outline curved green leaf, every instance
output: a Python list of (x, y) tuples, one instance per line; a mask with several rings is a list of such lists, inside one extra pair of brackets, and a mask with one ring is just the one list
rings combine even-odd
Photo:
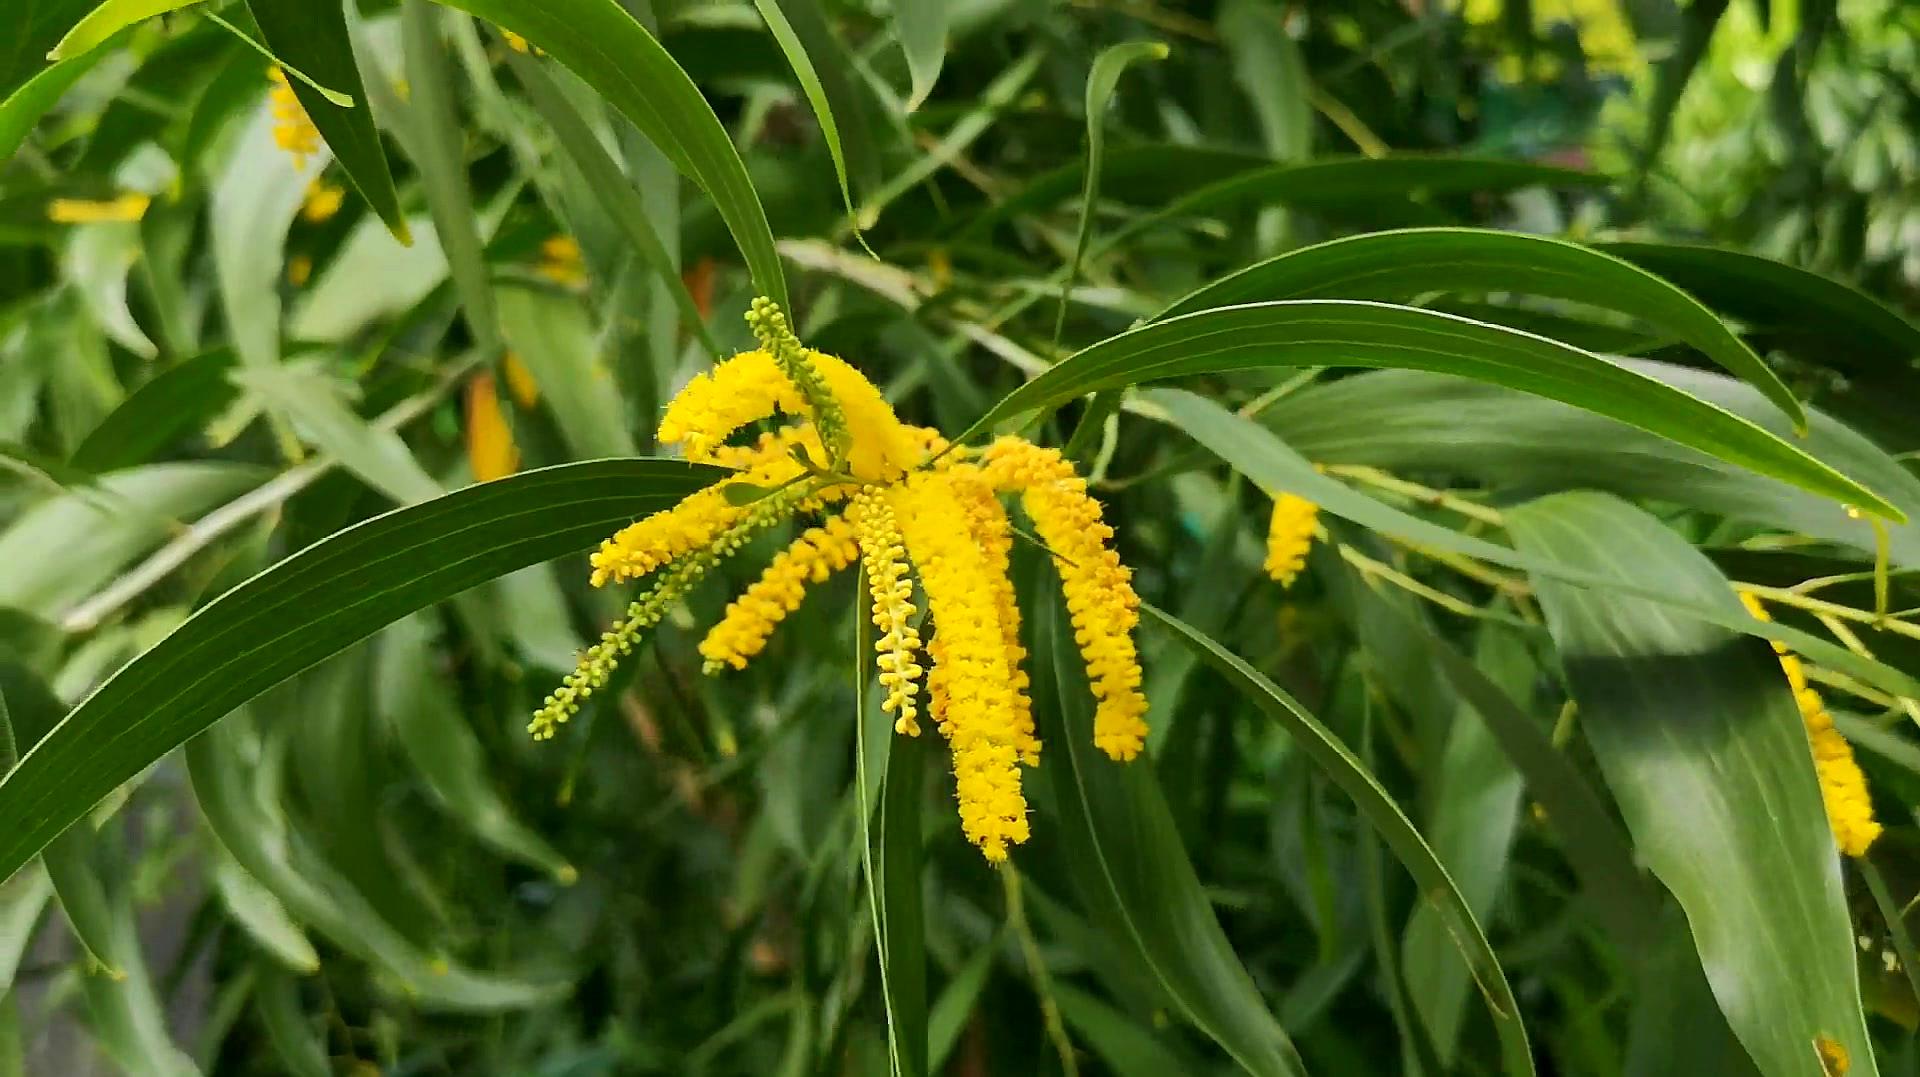
[(236, 361), (232, 350), (222, 348), (174, 364), (141, 385), (96, 426), (73, 452), (68, 463), (84, 471), (98, 473), (144, 464), (167, 443), (211, 421), (237, 394), (227, 375)]
[(904, 107), (907, 112), (913, 112), (928, 98), (942, 68), (946, 50), (950, 0), (893, 0), (893, 20), (896, 36), (905, 55), (911, 78), (911, 94)]
[[(612, 531), (713, 481), (722, 472), (667, 460), (595, 461), (539, 470), (466, 489), (358, 524), (281, 562), (207, 605), (165, 640), (123, 668), (66, 716), (48, 736), (24, 752), (20, 765), (0, 780), (0, 816), (10, 824), (0, 839), (0, 878), (10, 874), (117, 785), (251, 697), (405, 615), (508, 572), (582, 549)], [(332, 607), (311, 600), (327, 593), (347, 599)]]
[(104, 0), (71, 27), (46, 55), (47, 60), (59, 62), (78, 57), (97, 48), (122, 29), (149, 18), (188, 6), (198, 0)]
[(57, 63), (45, 68), (0, 100), (0, 161), (11, 160), (39, 119), (47, 113), (73, 85), (107, 54), (107, 50), (97, 50), (86, 55)]
[(1259, 672), (1213, 640), (1174, 617), (1147, 604), (1142, 610), (1212, 667), (1257, 708), (1286, 730), (1293, 742), (1310, 757), (1322, 772), (1352, 798), (1361, 814), (1411, 873), (1430, 906), (1441, 916), (1478, 983), (1500, 1039), (1505, 1067), (1510, 1074), (1532, 1074), (1534, 1069), (1525, 1029), (1506, 974), (1462, 893), (1419, 832), (1362, 762), (1319, 720)]
[(735, 146), (699, 89), (654, 37), (613, 0), (549, 0), (535, 5), (517, 0), (439, 0), (524, 36), (577, 74), (632, 121), (679, 169), (707, 192), (740, 247), (759, 292), (788, 307), (784, 276), (766, 214)]
[(1382, 232), (1339, 239), (1292, 251), (1221, 278), (1172, 304), (1162, 318), (1257, 300), (1327, 298), (1406, 300), (1428, 291), (1482, 292), (1504, 291), (1570, 300), (1630, 315), (1673, 334), (1756, 387), (1803, 428), (1806, 416), (1798, 400), (1771, 369), (1708, 309), (1679, 288), (1625, 260), (1554, 238), (1473, 228), (1431, 228)]
[(969, 433), (985, 429), (996, 421), (1058, 404), (1095, 390), (1172, 377), (1271, 367), (1314, 366), (1398, 367), (1452, 374), (1506, 386), (1576, 405), (1893, 520), (1905, 519), (1901, 511), (1876, 494), (1757, 425), (1639, 373), (1583, 351), (1544, 338), (1434, 311), (1363, 301), (1291, 300), (1249, 304), (1191, 313), (1130, 330), (1077, 352), (1003, 398)]
[[(1703, 966), (1730, 1025), (1764, 1074), (1817, 1074), (1818, 1042), (1829, 1038), (1846, 1048), (1858, 1076), (1875, 1074), (1874, 1053), (1862, 1013), (1848, 908), (1805, 729), (1776, 658), (1768, 649), (1639, 598), (1571, 588), (1543, 577), (1533, 581), (1580, 710), (1582, 729), (1622, 811), (1640, 857), (1674, 894), (1686, 913)], [(1509, 527), (1522, 548), (1602, 571), (1629, 574), (1694, 603), (1743, 613), (1731, 586), (1707, 558), (1653, 517), (1607, 494), (1557, 494), (1508, 511)]]
[(1911, 361), (1920, 355), (1920, 327), (1860, 290), (1826, 276), (1757, 255), (1703, 245), (1642, 242), (1595, 243), (1597, 249), (1640, 266), (1680, 286), (1711, 307), (1757, 328), (1798, 330), (1805, 351), (1810, 359), (1857, 371), (1909, 369)]
[(1054, 789), (1061, 843), (1090, 920), (1131, 954), (1187, 1020), (1225, 1049), (1246, 1071), (1261, 1076), (1303, 1074), (1301, 1060), (1225, 936), (1190, 861), (1149, 758), (1118, 765), (1094, 747), (1092, 733), (1093, 697), (1055, 586), (1045, 586), (1037, 604), (1033, 677), (1035, 717), (1048, 752), (1041, 767)]
[(407, 224), (371, 108), (366, 107), (366, 95), (348, 31), (344, 5), (306, 0), (248, 0), (248, 6), (267, 46), (290, 66), (303, 72), (323, 86), (350, 97), (355, 104), (345, 108), (300, 79), (290, 79), (291, 89), (331, 150), (352, 185), (403, 245), (412, 242)]

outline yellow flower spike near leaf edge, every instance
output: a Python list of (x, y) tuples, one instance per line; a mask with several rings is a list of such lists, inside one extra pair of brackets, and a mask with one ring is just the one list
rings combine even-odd
[[(735, 474), (611, 535), (590, 558), (594, 585), (638, 581), (643, 590), (536, 712), (528, 729), (538, 740), (551, 737), (608, 678), (613, 668), (707, 571), (758, 533), (798, 516), (816, 518), (727, 609), (699, 646), (708, 674), (744, 668), (814, 585), (859, 560), (865, 568), (885, 707), (900, 735), (919, 735), (923, 712), (948, 742), (963, 833), (993, 863), (1031, 834), (1020, 768), (1036, 765), (1042, 748), (1033, 720), (1014, 588), (1008, 574), (1013, 527), (1001, 495), (1015, 495), (1054, 560), (1096, 701), (1094, 744), (1114, 760), (1129, 761), (1142, 751), (1147, 729), (1135, 633), (1140, 610), (1129, 572), (1110, 545), (1113, 533), (1085, 482), (1058, 451), (1005, 436), (978, 454), (950, 445), (938, 431), (902, 423), (870, 380), (841, 359), (803, 347), (777, 305), (761, 298), (746, 317), (762, 347), (733, 356), (690, 381), (664, 410), (658, 440), (678, 447), (689, 460), (734, 468)], [(777, 418), (789, 423), (746, 439), (745, 427)], [(915, 580), (926, 603), (926, 623), (916, 627)]]

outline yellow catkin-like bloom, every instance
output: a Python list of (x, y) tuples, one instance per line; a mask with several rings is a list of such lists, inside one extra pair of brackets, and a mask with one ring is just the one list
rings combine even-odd
[(759, 579), (727, 607), (724, 617), (711, 628), (698, 647), (710, 674), (724, 668), (742, 669), (763, 650), (773, 629), (800, 605), (809, 584), (824, 583), (832, 574), (848, 566), (859, 554), (854, 525), (845, 516), (836, 515), (805, 532), (771, 562)]
[(658, 438), (663, 444), (680, 445), (687, 459), (699, 462), (715, 462), (715, 454), (732, 434), (748, 424), (772, 417), (778, 411), (799, 415), (804, 409), (804, 401), (770, 355), (760, 350), (738, 354), (716, 365), (712, 371), (696, 375), (669, 403), (658, 426)]
[(950, 743), (962, 830), (992, 863), (1006, 860), (1008, 844), (1022, 844), (1030, 835), (1019, 771), (1021, 738), (1013, 695), (1012, 678), (987, 559), (967, 530), (967, 514), (954, 492), (950, 476), (942, 472), (916, 472), (885, 494), (899, 518), (908, 551), (924, 586), (939, 645), (936, 656), (945, 696), (940, 729)]
[(985, 470), (996, 489), (1021, 491), (1022, 503), (1042, 539), (1051, 551), (1097, 704), (1094, 727), (1095, 744), (1115, 760), (1130, 761), (1142, 750), (1147, 729), (1144, 719), (1147, 704), (1141, 689), (1142, 672), (1132, 635), (1138, 621), (1139, 600), (1131, 585), (1131, 574), (1108, 544), (1114, 532), (1103, 520), (1100, 507), (1070, 463), (1055, 449), (1039, 448), (1018, 438), (1002, 437), (982, 457)]
[[(1875, 819), (1865, 779), (1846, 740), (1836, 727), (1819, 694), (1809, 684), (1799, 658), (1779, 642), (1772, 644), (1789, 682), (1810, 742), (1829, 824), (1839, 849), (1848, 856), (1862, 857), (1883, 829)], [(1747, 610), (1758, 620), (1772, 620), (1761, 601), (1751, 593), (1741, 592), (1740, 597)]]
[(1306, 558), (1316, 534), (1318, 507), (1315, 503), (1288, 493), (1281, 493), (1274, 499), (1268, 537), (1265, 571), (1284, 587), (1290, 587), (1305, 566)]
[(507, 352), (502, 361), (502, 372), (511, 396), (521, 408), (530, 410), (538, 404), (540, 392), (537, 380), (515, 353)]
[(110, 200), (97, 200), (57, 198), (48, 202), (47, 217), (51, 222), (65, 224), (131, 222), (140, 221), (151, 204), (150, 196), (140, 193), (127, 193)]
[(519, 454), (498, 397), (495, 380), (491, 374), (483, 371), (467, 382), (464, 399), (466, 444), (471, 469), (476, 482), (486, 482), (512, 475), (519, 466)]
[(987, 586), (995, 603), (1011, 677), (1016, 743), (1023, 764), (1037, 766), (1041, 745), (1036, 732), (1029, 693), (1030, 678), (1023, 665), (1027, 653), (1020, 640), (1021, 618), (1010, 570), (1012, 531), (1008, 516), (982, 470), (974, 464), (957, 464), (948, 469), (950, 488), (966, 519), (969, 534), (987, 562)]
[(574, 237), (562, 234), (550, 237), (543, 242), (540, 249), (541, 259), (536, 271), (542, 276), (561, 287), (572, 289), (583, 286), (587, 279), (582, 249)]
[(882, 633), (875, 643), (880, 684), (886, 693), (881, 705), (884, 712), (895, 715), (895, 732), (905, 735), (919, 736), (917, 695), (922, 668), (916, 661), (921, 639), (911, 620), (917, 609), (912, 603), (913, 587), (908, 572), (904, 542), (895, 513), (884, 496), (865, 488), (853, 497), (850, 513), (856, 527), (872, 603), (872, 623)]
[(343, 205), (346, 191), (343, 186), (326, 181), (323, 177), (315, 177), (309, 184), (304, 195), (300, 215), (305, 222), (312, 224), (322, 224), (334, 217)]
[(321, 150), (321, 137), (317, 128), (299, 101), (283, 70), (277, 66), (269, 69), (269, 77), (272, 83), (269, 96), (269, 103), (273, 120), (273, 136), (277, 145), (291, 156), (297, 170), (304, 170), (309, 159)]

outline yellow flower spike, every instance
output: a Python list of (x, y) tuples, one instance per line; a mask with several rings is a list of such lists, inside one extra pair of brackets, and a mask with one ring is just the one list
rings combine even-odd
[(317, 176), (309, 184), (303, 198), (300, 215), (305, 222), (316, 225), (325, 223), (336, 215), (344, 203), (345, 188)]
[(1282, 493), (1274, 498), (1268, 537), (1267, 554), (1263, 569), (1284, 587), (1290, 587), (1305, 566), (1306, 558), (1316, 534), (1318, 507), (1315, 503), (1289, 493)]
[(1147, 702), (1140, 688), (1142, 675), (1132, 633), (1138, 622), (1139, 600), (1131, 585), (1131, 574), (1108, 544), (1114, 532), (1103, 520), (1100, 505), (1087, 491), (1085, 482), (1057, 450), (1040, 448), (1015, 437), (1002, 437), (982, 457), (985, 472), (996, 489), (1021, 491), (1023, 506), (1053, 556), (1097, 706), (1094, 724), (1094, 743), (1116, 761), (1132, 761), (1144, 747)]
[(269, 77), (272, 83), (269, 96), (269, 104), (273, 120), (273, 136), (277, 145), (292, 157), (296, 170), (304, 170), (309, 159), (320, 152), (322, 142), (319, 131), (300, 103), (283, 70), (277, 66), (269, 69)]
[(911, 619), (918, 610), (911, 602), (913, 591), (906, 564), (904, 543), (894, 511), (885, 497), (868, 489), (855, 494), (850, 510), (856, 527), (872, 603), (872, 623), (882, 633), (875, 643), (880, 684), (886, 693), (881, 706), (884, 712), (895, 715), (895, 732), (916, 737), (920, 731), (916, 699), (922, 668), (915, 660), (921, 641)]
[(721, 462), (714, 458), (727, 438), (748, 424), (772, 417), (776, 411), (800, 415), (806, 403), (769, 353), (760, 351), (741, 353), (716, 365), (712, 371), (696, 375), (670, 402), (660, 422), (657, 437), (664, 444), (681, 445), (686, 458), (698, 462)]
[(475, 482), (486, 482), (512, 475), (519, 466), (519, 454), (499, 400), (494, 377), (483, 370), (467, 383), (464, 400), (467, 450)]
[(585, 285), (587, 278), (582, 250), (577, 240), (571, 236), (562, 234), (549, 237), (541, 245), (541, 260), (536, 270), (542, 277), (564, 288), (575, 289)]
[(1026, 842), (1029, 829), (1019, 770), (1021, 739), (1003, 630), (999, 623), (987, 557), (973, 541), (966, 527), (967, 515), (947, 473), (918, 471), (886, 492), (898, 517), (909, 553), (923, 583), (937, 635), (936, 661), (944, 697), (940, 729), (950, 743), (962, 830), (992, 863), (1006, 860), (1008, 845)]
[(679, 599), (717, 563), (736, 552), (755, 535), (789, 516), (807, 491), (797, 487), (768, 496), (741, 511), (741, 516), (697, 553), (677, 559), (659, 579), (628, 606), (625, 617), (602, 634), (601, 639), (580, 656), (575, 668), (545, 700), (529, 722), (528, 731), (537, 740), (550, 739), (595, 691), (604, 687), (621, 659), (630, 653), (644, 632), (659, 623)]
[(994, 599), (1011, 678), (1017, 749), (1025, 766), (1037, 766), (1041, 747), (1035, 728), (1029, 694), (1030, 678), (1023, 665), (1027, 653), (1020, 641), (1021, 617), (1010, 572), (1012, 537), (1011, 521), (979, 466), (961, 463), (949, 469), (950, 486), (965, 517), (970, 535), (987, 562), (987, 579), (985, 584)]
[(713, 625), (699, 647), (708, 674), (727, 668), (742, 669), (762, 650), (775, 627), (801, 605), (807, 585), (825, 582), (832, 574), (848, 566), (858, 555), (855, 526), (845, 516), (831, 516), (821, 525), (807, 530), (771, 562), (760, 578), (728, 606), (722, 620)]
[(142, 219), (151, 202), (149, 195), (135, 192), (122, 195), (110, 200), (99, 200), (56, 198), (50, 201), (47, 208), (47, 217), (52, 223), (71, 224), (118, 222), (134, 222)]
[[(1870, 795), (1863, 775), (1844, 736), (1837, 731), (1820, 695), (1809, 686), (1800, 659), (1779, 642), (1772, 643), (1791, 687), (1809, 739), (1828, 820), (1838, 848), (1848, 856), (1862, 857), (1884, 828), (1874, 819)], [(1741, 591), (1741, 602), (1756, 619), (1768, 622), (1772, 619), (1758, 596)]]
[(502, 372), (511, 395), (517, 404), (524, 409), (531, 409), (537, 405), (540, 397), (539, 385), (531, 372), (515, 353), (507, 352), (502, 361)]

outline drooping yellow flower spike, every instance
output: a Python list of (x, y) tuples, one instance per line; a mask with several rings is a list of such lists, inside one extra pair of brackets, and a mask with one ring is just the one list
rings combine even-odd
[(269, 103), (273, 120), (273, 136), (277, 145), (291, 156), (297, 170), (304, 170), (310, 157), (320, 153), (322, 137), (296, 96), (283, 70), (276, 66), (269, 69), (269, 77), (272, 83), (269, 96)]
[[(1799, 658), (1778, 642), (1771, 643), (1789, 682), (1810, 741), (1829, 824), (1839, 849), (1848, 856), (1862, 857), (1883, 829), (1875, 819), (1865, 779), (1854, 757), (1850, 746), (1836, 728), (1818, 693), (1810, 686)], [(1740, 597), (1747, 610), (1760, 621), (1772, 620), (1761, 601), (1752, 593), (1740, 592)]]
[(1284, 491), (1274, 499), (1268, 537), (1265, 571), (1284, 587), (1290, 587), (1304, 567), (1317, 529), (1318, 506), (1312, 502)]
[[(534, 716), (529, 731), (549, 738), (608, 678), (614, 666), (714, 564), (761, 531), (797, 514), (825, 516), (780, 553), (699, 644), (707, 673), (744, 668), (804, 598), (805, 590), (860, 558), (866, 579), (884, 709), (901, 735), (920, 735), (922, 707), (949, 743), (963, 833), (994, 863), (1030, 836), (1020, 768), (1037, 764), (1041, 748), (1033, 721), (1015, 591), (1008, 572), (1013, 530), (1000, 494), (1017, 493), (1056, 564), (1097, 704), (1093, 741), (1117, 761), (1133, 759), (1144, 747), (1146, 706), (1133, 636), (1139, 605), (1098, 504), (1060, 453), (1003, 437), (977, 459), (933, 430), (902, 423), (873, 384), (843, 360), (802, 347), (777, 305), (757, 299), (747, 319), (761, 345), (694, 378), (666, 407), (657, 436), (694, 461), (732, 468), (735, 474), (615, 533), (592, 557), (594, 585), (639, 579), (644, 589)], [(914, 601), (916, 575), (925, 598), (925, 617)], [(782, 424), (753, 434), (745, 428), (764, 422)]]

